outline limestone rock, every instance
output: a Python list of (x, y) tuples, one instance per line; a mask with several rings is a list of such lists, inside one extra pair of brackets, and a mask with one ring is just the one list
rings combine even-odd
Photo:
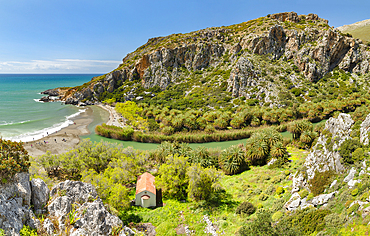
[(84, 203), (81, 207), (77, 209), (76, 218), (78, 219), (74, 225), (74, 227), (78, 229), (82, 229), (89, 235), (111, 235), (113, 227), (118, 227), (122, 226), (122, 221), (116, 216), (111, 215), (105, 208), (101, 200), (99, 199), (92, 202), (88, 202)]
[(357, 171), (354, 167), (352, 167), (349, 173), (345, 178), (343, 181), (347, 183), (354, 179), (355, 175)]
[(50, 219), (46, 218), (43, 223), (43, 227), (49, 236), (50, 235), (54, 235), (55, 227), (53, 223), (52, 223)]
[(333, 192), (329, 194), (322, 194), (315, 197), (311, 200), (312, 204), (315, 206), (323, 205), (325, 204), (334, 197), (337, 192), (336, 190), (335, 192)]
[(325, 125), (325, 129), (331, 133), (331, 138), (333, 143), (332, 150), (329, 150), (326, 144), (328, 137), (321, 135), (318, 139), (317, 143), (307, 157), (304, 164), (307, 169), (308, 180), (313, 179), (316, 171), (322, 172), (329, 171), (333, 171), (337, 173), (340, 173), (344, 171), (344, 167), (340, 161), (341, 157), (337, 151), (340, 146), (345, 140), (350, 138), (351, 131), (351, 127), (354, 122), (351, 118), (349, 114), (340, 113), (338, 118), (331, 118), (327, 121)]
[(47, 203), (49, 199), (49, 195), (50, 191), (46, 184), (43, 180), (39, 179), (33, 179), (30, 181), (32, 192), (31, 199), (34, 206), (34, 210), (37, 212), (38, 210), (42, 210), (42, 209)]
[(0, 187), (0, 198), (4, 199), (4, 200), (12, 198), (15, 196), (17, 197), (21, 197), (23, 200), (23, 204), (26, 205), (30, 206), (31, 196), (31, 189), (29, 179), (29, 173), (18, 173), (6, 184), (2, 184)]
[(296, 173), (294, 177), (293, 178), (292, 189), (291, 193), (293, 194), (299, 191), (301, 186), (304, 186), (305, 184), (305, 179), (303, 175), (303, 173)]
[(64, 182), (62, 182), (52, 188), (51, 193), (50, 192), (51, 197), (55, 196), (58, 192), (63, 193), (68, 197), (74, 202), (86, 202), (90, 200), (94, 200), (98, 198), (98, 195), (95, 189), (91, 184), (85, 183), (78, 181), (72, 181), (68, 180)]
[(365, 120), (361, 123), (360, 132), (360, 140), (364, 145), (368, 145), (369, 143), (369, 139), (368, 134), (370, 130), (370, 114), (368, 114)]
[(301, 199), (300, 195), (296, 192), (297, 193), (292, 194), (291, 198), (288, 201), (284, 206), (286, 210), (290, 211), (294, 211), (295, 210), (299, 207), (301, 203)]

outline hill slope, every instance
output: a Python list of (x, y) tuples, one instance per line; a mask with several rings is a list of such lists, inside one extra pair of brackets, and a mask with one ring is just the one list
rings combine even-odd
[(193, 32), (149, 39), (147, 43), (125, 57), (121, 65), (110, 73), (93, 79), (84, 85), (58, 91), (67, 104), (77, 104), (84, 101), (90, 104), (108, 99), (119, 102), (130, 100), (156, 105), (164, 105), (170, 108), (184, 109), (188, 107), (197, 108), (232, 107), (239, 104), (261, 105), (279, 107), (309, 101), (335, 98), (339, 96), (347, 96), (354, 91), (368, 88), (370, 48), (356, 39), (346, 36), (328, 25), (328, 21), (320, 18), (316, 14), (298, 15), (294, 12), (274, 14), (232, 26), (209, 28)]
[(337, 28), (339, 30), (344, 33), (348, 33), (352, 35), (353, 37), (358, 38), (366, 42), (370, 42), (370, 19), (369, 19), (367, 20), (366, 20), (354, 23), (349, 25), (345, 25)]

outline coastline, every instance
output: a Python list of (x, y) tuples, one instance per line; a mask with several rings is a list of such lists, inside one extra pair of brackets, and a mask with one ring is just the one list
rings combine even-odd
[(35, 157), (43, 155), (50, 151), (51, 154), (60, 154), (66, 152), (75, 147), (79, 144), (81, 140), (80, 136), (87, 135), (91, 133), (88, 129), (88, 125), (93, 121), (92, 109), (90, 107), (86, 107), (86, 111), (70, 119), (74, 122), (74, 123), (56, 132), (37, 140), (23, 143), (24, 148), (27, 150), (29, 155)]
[(123, 117), (122, 116), (118, 114), (114, 107), (112, 107), (109, 105), (98, 104), (97, 106), (109, 112), (109, 119), (106, 123), (107, 125), (120, 127), (123, 128), (124, 126), (120, 121), (119, 123), (119, 119)]

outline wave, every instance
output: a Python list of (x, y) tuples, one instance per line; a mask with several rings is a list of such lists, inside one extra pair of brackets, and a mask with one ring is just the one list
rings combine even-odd
[(0, 126), (4, 126), (13, 125), (23, 124), (29, 122), (31, 122), (31, 120), (25, 120), (27, 121), (14, 122), (16, 123), (12, 122), (8, 122), (2, 121), (4, 122), (0, 123)]
[(40, 99), (32, 99), (36, 102), (45, 103), (41, 101), (40, 100)]
[(9, 139), (13, 141), (20, 141), (25, 142), (42, 139), (44, 137), (61, 130), (62, 129), (67, 127), (70, 125), (74, 124), (74, 123), (71, 119), (77, 116), (86, 111), (86, 109), (82, 109), (77, 112), (71, 115), (64, 117), (67, 119), (64, 121), (53, 125), (53, 126), (32, 132), (31, 132), (17, 136), (12, 137), (6, 139)]

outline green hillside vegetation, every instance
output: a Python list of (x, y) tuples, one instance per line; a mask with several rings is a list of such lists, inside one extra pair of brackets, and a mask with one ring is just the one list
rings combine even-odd
[[(351, 35), (355, 38), (358, 38), (362, 40), (367, 43), (370, 43), (370, 24), (360, 24), (363, 22), (358, 22), (350, 25), (346, 25), (338, 28), (344, 33), (347, 33)], [(366, 22), (365, 20), (364, 22)]]

